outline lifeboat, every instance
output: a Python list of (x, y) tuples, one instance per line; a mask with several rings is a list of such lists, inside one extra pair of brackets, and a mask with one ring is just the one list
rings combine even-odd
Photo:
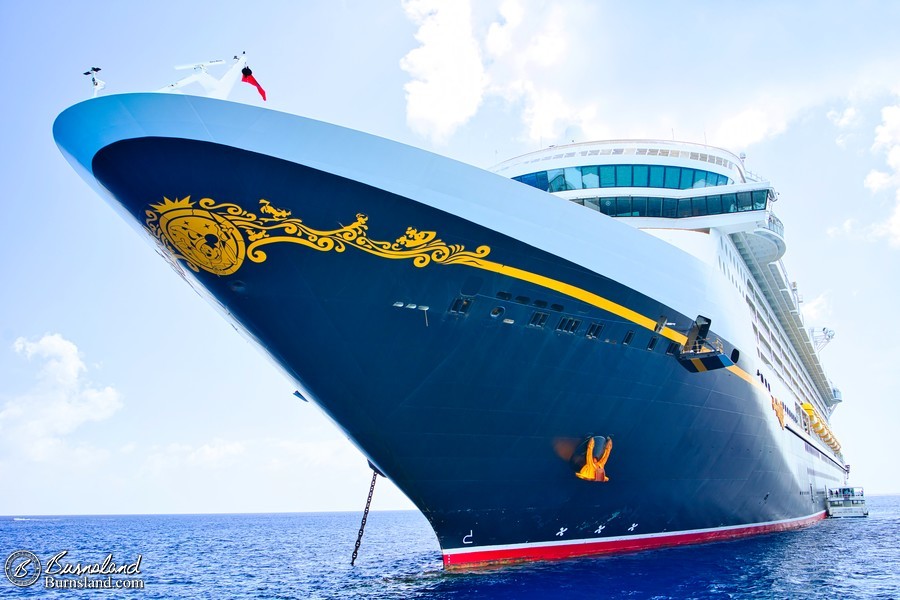
[(823, 441), (836, 452), (840, 451), (841, 445), (830, 429), (825, 421), (814, 407), (809, 403), (803, 403), (802, 407), (809, 417), (810, 426)]

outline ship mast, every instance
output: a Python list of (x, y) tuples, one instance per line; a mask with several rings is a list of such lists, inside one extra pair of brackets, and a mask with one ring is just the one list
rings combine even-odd
[(175, 70), (192, 70), (193, 73), (157, 91), (164, 93), (181, 93), (181, 88), (194, 83), (200, 84), (204, 89), (208, 97), (218, 99), (227, 99), (236, 83), (241, 79), (241, 72), (247, 63), (246, 53), (233, 57), (234, 62), (231, 68), (218, 80), (207, 72), (208, 67), (226, 64), (225, 60), (219, 59), (193, 64), (175, 66)]

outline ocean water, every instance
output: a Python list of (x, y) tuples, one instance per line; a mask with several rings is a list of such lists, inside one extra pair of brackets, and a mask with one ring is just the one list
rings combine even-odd
[(139, 578), (144, 589), (47, 589), (43, 577), (29, 587), (17, 587), (0, 575), (0, 598), (24, 597), (235, 598), (632, 598), (900, 598), (900, 496), (878, 496), (869, 498), (870, 518), (829, 520), (804, 529), (735, 541), (638, 553), (508, 567), (464, 573), (444, 573), (437, 541), (425, 519), (417, 512), (371, 512), (355, 567), (350, 564), (361, 513), (17, 517), (0, 517), (0, 560), (5, 561), (16, 550), (31, 550), (44, 564), (63, 549), (69, 552), (55, 564), (100, 564), (110, 552), (118, 565), (133, 563), (141, 555)]

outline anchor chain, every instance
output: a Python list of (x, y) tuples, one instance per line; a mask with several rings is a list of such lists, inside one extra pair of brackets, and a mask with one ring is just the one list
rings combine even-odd
[(367, 519), (369, 512), (378, 473), (378, 471), (373, 468), (373, 475), (366, 504), (354, 549), (352, 555), (351, 566), (354, 566), (355, 561), (357, 558)]

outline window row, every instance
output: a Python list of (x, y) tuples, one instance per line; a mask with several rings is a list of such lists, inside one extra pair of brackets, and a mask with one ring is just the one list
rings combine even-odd
[(551, 192), (584, 189), (620, 187), (641, 187), (679, 189), (701, 188), (731, 184), (733, 180), (723, 175), (708, 171), (683, 167), (656, 165), (607, 165), (603, 166), (587, 166), (548, 170), (514, 177), (513, 179), (542, 190)]
[[(564, 316), (559, 319), (554, 331), (561, 333), (576, 334), (582, 324), (582, 320)], [(535, 311), (530, 318), (529, 327), (544, 329), (550, 313)], [(586, 339), (599, 340), (604, 328), (603, 323), (594, 322), (589, 325), (585, 334)], [(632, 345), (635, 335), (635, 330), (628, 330), (622, 339), (622, 345)], [(666, 354), (676, 354), (681, 350), (681, 346), (676, 342), (670, 342), (666, 350)], [(647, 342), (646, 349), (651, 352), (656, 348), (659, 338), (653, 334)], [(606, 342), (616, 343), (614, 339), (606, 338)]]
[(614, 217), (655, 217), (680, 218), (759, 210), (765, 210), (769, 190), (754, 190), (756, 191), (678, 199), (672, 198), (618, 196), (620, 197), (586, 198), (573, 199), (574, 203), (580, 204)]

